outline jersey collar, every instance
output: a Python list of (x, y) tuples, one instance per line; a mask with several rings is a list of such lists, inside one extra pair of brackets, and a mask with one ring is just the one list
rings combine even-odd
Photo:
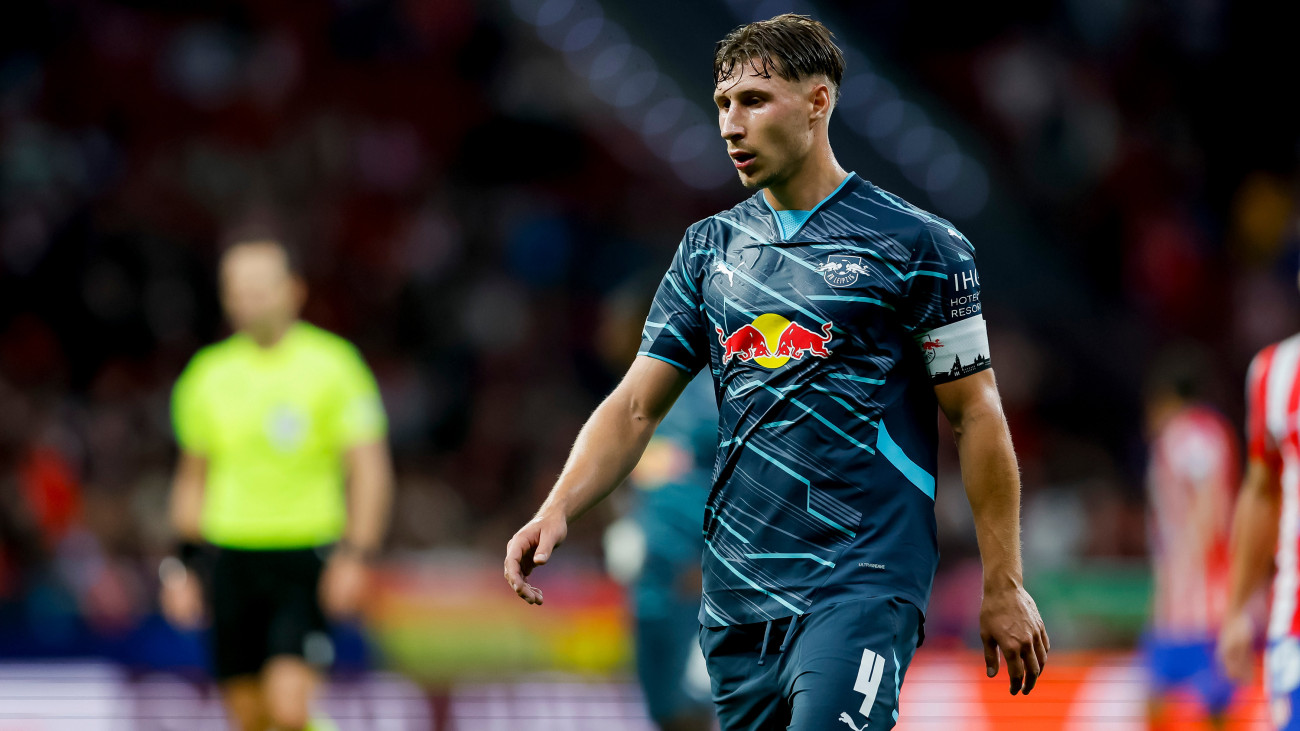
[(850, 171), (836, 188), (809, 211), (807, 216), (790, 232), (785, 232), (779, 216), (766, 197), (762, 189), (756, 195), (762, 202), (771, 215), (774, 223), (774, 230), (780, 235), (782, 239), (787, 241), (796, 236), (813, 216), (844, 189), (850, 181), (858, 177), (855, 172)]

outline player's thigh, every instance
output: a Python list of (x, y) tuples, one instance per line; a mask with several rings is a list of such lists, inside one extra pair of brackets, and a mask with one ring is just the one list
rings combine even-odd
[(263, 700), (263, 689), (257, 676), (246, 675), (223, 681), (219, 686), (223, 701), (233, 729), (237, 731), (265, 731), (269, 724)]
[(267, 640), (268, 656), (296, 656), (318, 670), (324, 670), (332, 664), (334, 652), (328, 624), (319, 601), (319, 584), (324, 562), (314, 550), (286, 551), (279, 559), (277, 589), (273, 597)]
[(317, 672), (300, 657), (289, 655), (273, 656), (267, 663), (262, 674), (262, 692), (267, 713), (273, 727), (287, 731), (294, 731), (304, 728), (310, 720), (310, 705), (320, 678)]
[(768, 652), (763, 654), (764, 624), (754, 624), (718, 628), (700, 627), (700, 642), (709, 676), (715, 711), (721, 731), (766, 731), (784, 728), (789, 718), (789, 711), (781, 690), (778, 655), (772, 652), (780, 641), (779, 631), (784, 631), (784, 623), (771, 632), (778, 637), (770, 639)]
[(845, 730), (845, 728), (878, 730), (893, 728), (898, 719), (901, 685), (915, 651), (921, 612), (911, 605), (893, 598), (872, 598), (835, 605), (808, 615), (793, 648), (789, 666), (791, 719), (789, 727), (792, 731)]
[(267, 640), (272, 617), (270, 598), (264, 589), (268, 583), (263, 575), (267, 568), (256, 553), (222, 549), (216, 558), (207, 592), (212, 624), (209, 636), (214, 674), (219, 683), (244, 679), (256, 683), (255, 679), (268, 655)]

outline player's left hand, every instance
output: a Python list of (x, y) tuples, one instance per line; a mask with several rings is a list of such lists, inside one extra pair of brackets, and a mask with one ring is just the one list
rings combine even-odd
[(321, 607), (330, 618), (341, 619), (349, 618), (357, 614), (364, 594), (368, 576), (367, 566), (363, 560), (352, 552), (336, 551), (328, 560), (322, 575), (319, 590)]
[(988, 677), (995, 677), (999, 668), (999, 649), (1006, 660), (1012, 696), (1022, 691), (1027, 695), (1033, 688), (1046, 663), (1050, 642), (1036, 604), (1030, 595), (1020, 585), (984, 593), (980, 616), (981, 637), (984, 648)]

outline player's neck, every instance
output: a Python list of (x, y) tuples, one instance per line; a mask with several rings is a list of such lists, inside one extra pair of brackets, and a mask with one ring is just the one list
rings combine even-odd
[(848, 174), (838, 163), (828, 145), (823, 149), (810, 155), (796, 172), (789, 177), (764, 189), (764, 194), (769, 204), (776, 210), (787, 210), (806, 211), (811, 210), (839, 187), (844, 181)]
[(281, 342), (297, 321), (291, 320), (283, 323), (277, 323), (264, 328), (246, 330), (245, 334), (258, 346), (263, 349), (272, 349)]

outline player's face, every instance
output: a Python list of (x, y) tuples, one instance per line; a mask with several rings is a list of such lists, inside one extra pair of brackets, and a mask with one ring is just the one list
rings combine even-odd
[(727, 142), (728, 153), (743, 185), (750, 189), (778, 186), (796, 174), (813, 149), (815, 128), (811, 121), (812, 98), (810, 81), (792, 82), (774, 73), (762, 75), (755, 68), (762, 69), (761, 62), (738, 64), (734, 75), (721, 81), (715, 88), (714, 100), (717, 108), (721, 135)]
[(268, 245), (247, 244), (237, 246), (227, 253), (222, 265), (221, 276), (222, 302), (234, 329), (255, 335), (273, 333), (297, 318), (302, 300), (302, 286), (289, 270), (283, 251), (276, 247)]

